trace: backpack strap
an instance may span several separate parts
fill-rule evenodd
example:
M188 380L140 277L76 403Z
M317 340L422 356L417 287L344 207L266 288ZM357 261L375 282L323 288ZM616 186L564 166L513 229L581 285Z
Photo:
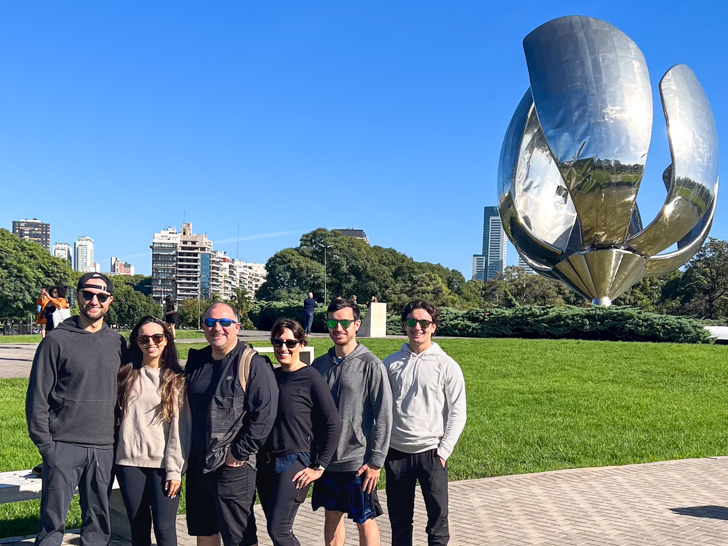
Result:
M252 359L259 353L250 347L246 347L241 356L238 365L238 378L244 393L246 393Z

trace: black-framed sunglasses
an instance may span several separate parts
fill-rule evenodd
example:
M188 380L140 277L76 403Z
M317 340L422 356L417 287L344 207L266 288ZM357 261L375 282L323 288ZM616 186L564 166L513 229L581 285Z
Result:
M105 303L111 295L100 293L96 293L86 290L82 290L81 295L83 299L89 302L93 300L95 295L100 303Z
M405 322L408 327L413 328L419 323L420 327L424 330L428 328L432 323L432 321L424 320L417 320L412 318L408 318Z
M327 325L329 329L335 329L339 323L344 330L345 330L355 321L346 319L342 320L328 319L327 321Z
M278 338L271 338L271 343L274 348L282 348L283 344L290 350L294 349L300 342L298 340L292 339L285 340Z
M141 346L145 346L149 345L151 339L155 345L160 345L165 338L164 334L158 333L160 334L146 335L139 335L137 338L137 343Z
M227 318L222 318L218 319L214 318L205 318L203 321L204 325L209 328L214 328L216 323L219 323L221 327L226 328L230 327L232 325L237 323L235 320Z

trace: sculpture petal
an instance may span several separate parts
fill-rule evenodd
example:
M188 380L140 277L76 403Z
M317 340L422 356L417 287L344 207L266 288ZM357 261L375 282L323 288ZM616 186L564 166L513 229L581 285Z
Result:
M573 201L580 221L582 245L586 247L609 247L623 243L627 236L635 200L643 172L650 141L652 120L652 99L648 71L644 57L633 41L615 27L605 22L586 17L568 16L551 21L539 27L527 36L523 43L530 76L533 99L544 135Z
M666 120L672 163L665 173L665 180L668 191L666 201L655 220L641 232L628 241L630 248L647 257L653 256L668 248L677 241L682 239L697 227L693 240L698 237L706 223L705 216L715 199L718 185L718 146L716 125L709 102L694 73L685 65L679 64L669 69L659 84ZM687 239L682 246L690 243Z

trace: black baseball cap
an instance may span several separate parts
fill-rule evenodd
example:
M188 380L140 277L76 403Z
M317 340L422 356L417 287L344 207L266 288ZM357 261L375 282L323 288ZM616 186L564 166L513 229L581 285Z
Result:
M111 281L107 276L100 273L93 272L84 274L78 281L77 290L79 291L86 288L102 289L101 287L95 284L87 285L87 282L92 279L96 279L100 280L105 283L106 287L102 288L111 295L113 295L113 285Z

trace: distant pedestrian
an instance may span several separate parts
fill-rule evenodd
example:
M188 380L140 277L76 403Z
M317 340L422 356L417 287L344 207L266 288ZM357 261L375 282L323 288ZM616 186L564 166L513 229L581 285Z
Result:
M177 338L176 337L176 324L178 321L178 302L173 296L169 295L165 299L165 322L170 330L172 334L173 339Z
M262 454L258 470L258 494L267 519L268 532L275 546L301 546L293 533L293 523L300 505L305 500L310 484L319 479L330 462L337 447L341 430L341 423L337 408L327 385L320 373L300 360L300 354L306 343L305 333L301 325L295 321L281 318L274 325L271 331L271 344L280 367L274 370L279 389L277 417L267 447L267 452Z
M120 421L116 451L116 472L131 528L132 546L149 546L153 522L156 542L160 546L177 546L176 519L182 475L185 470L190 446L190 413L186 402L184 373L178 361L177 352L171 332L160 319L146 316L139 321L130 333L128 362L120 369L118 390Z
M357 304L357 297L356 295L352 295L350 298L350 301L355 304Z
M65 288L61 287L53 287L47 290L43 288L40 296L37 300L38 310L38 314L35 322L41 326L41 335L43 339L47 333L53 330L54 326L54 314L58 308L64 310L70 307L68 302L65 298Z
M371 298L370 305L373 303L378 303L377 297L376 296L372 296Z
M344 513L357 524L360 546L376 546L380 544L380 534L375 518L383 513L377 497L376 488L388 448L391 429L392 395L385 368L380 360L364 346L357 342L356 334L361 324L358 306L347 300L335 300L327 309L327 327L335 346L314 361L313 366L325 379L338 409L342 424L342 430L334 458L320 479L314 482L312 505L314 511L322 506L325 510L325 545L343 545L345 540Z
M448 514L448 477L447 460L452 453L466 423L466 400L463 374L458 364L431 340L440 322L440 313L433 304L424 300L415 300L407 304L402 314L403 326L410 342L384 360L393 394L393 424L390 445L385 465L387 501L391 526L393 546L412 546L413 521L416 481L420 483L428 518L426 530L430 546L446 545L449 541Z
M63 322L44 338L37 349L31 371L26 400L26 416L30 438L37 447L43 459L42 472L42 490L39 527L35 545L59 546L63 539L66 518L76 487L80 495L81 513L81 541L84 546L107 546L110 539L109 499L112 481L115 410L117 402L117 377L120 366L126 357L126 343L123 337L113 331L103 320L113 300L113 285L104 274L88 273L79 278L77 296L79 315Z
M310 334L313 322L314 316L314 310L319 306L313 297L313 293L309 291L308 296L304 301L303 308L303 323L305 334L308 335Z

